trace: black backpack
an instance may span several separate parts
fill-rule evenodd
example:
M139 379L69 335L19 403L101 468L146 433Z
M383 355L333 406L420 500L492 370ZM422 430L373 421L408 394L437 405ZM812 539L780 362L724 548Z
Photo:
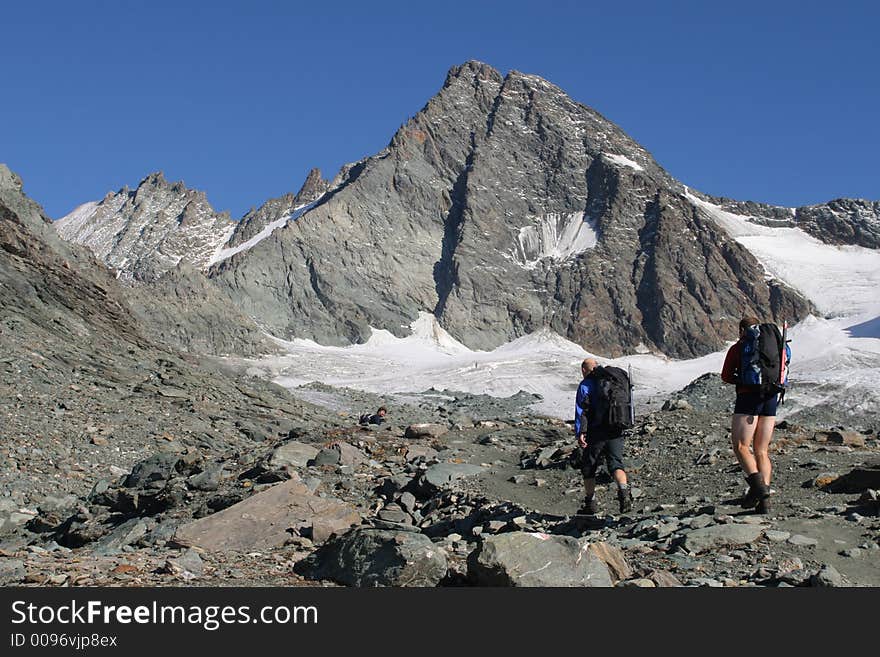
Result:
M596 392L595 399L590 399L590 406L588 414L589 426L606 428L613 430L624 430L632 427L634 423L633 416L632 389L629 377L623 369L612 366L595 367L589 376L596 384L595 388Z
M780 392L783 388L783 382L780 382L782 362L783 357L790 357L788 348L778 327L773 323L762 323L748 328L741 346L741 362L739 372L739 383L746 385L759 387L762 393Z

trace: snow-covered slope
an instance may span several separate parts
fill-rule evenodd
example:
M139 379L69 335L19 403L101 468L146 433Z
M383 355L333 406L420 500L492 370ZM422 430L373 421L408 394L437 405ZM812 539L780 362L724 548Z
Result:
M769 276L776 277L806 295L825 316L808 318L790 330L793 357L790 381L792 386L780 418L817 406L833 410L845 425L848 418L880 412L880 394L877 379L880 368L880 252L874 249L824 244L797 228L761 226L688 194L691 202L755 255ZM563 418L569 418L581 360L591 353L589 345L579 346L545 329L518 339L490 351L472 351L451 338L428 313L423 313L411 327L412 335L400 339L385 331L375 331L368 343L346 347L326 347L307 340L277 341L289 352L285 356L252 362L282 386L293 387L315 380L379 393L410 392L435 388L507 396L521 390L540 394L544 399L535 407L540 411ZM725 350L696 359L676 360L644 353L600 361L632 369L639 411L646 409L645 402L666 396L704 373L720 371Z

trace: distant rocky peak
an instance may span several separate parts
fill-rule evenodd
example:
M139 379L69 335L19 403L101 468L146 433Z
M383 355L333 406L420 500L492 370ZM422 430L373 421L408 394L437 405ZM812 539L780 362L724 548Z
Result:
M150 281L184 260L199 268L204 268L232 234L234 224L227 213L218 213L211 206L204 192L188 189L182 181L169 183L161 172L154 172L145 177L132 192L126 187L114 194L109 194L100 202L81 206L55 224L59 234L67 240L88 246L95 255L127 281Z
M314 202L328 190L330 183L323 179L321 172L319 168L312 168L309 172L305 180L298 193L296 194L294 203L298 206Z
M7 189L12 189L20 192L22 189L22 181L20 177L8 168L7 164L0 163L0 188Z
M476 86L485 82L491 82L498 84L502 82L503 78L500 72L488 64L475 60L470 60L460 65L456 65L451 67L448 72L443 87L443 89L462 83L462 82Z

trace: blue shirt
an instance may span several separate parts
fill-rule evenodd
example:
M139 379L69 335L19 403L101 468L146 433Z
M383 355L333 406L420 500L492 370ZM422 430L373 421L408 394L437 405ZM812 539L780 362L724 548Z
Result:
M574 420L575 432L576 435L586 431L587 426L587 422L584 422L583 413L589 406L589 399L590 395L593 391L595 384L594 380L586 378L581 381L578 387L576 395L575 416Z

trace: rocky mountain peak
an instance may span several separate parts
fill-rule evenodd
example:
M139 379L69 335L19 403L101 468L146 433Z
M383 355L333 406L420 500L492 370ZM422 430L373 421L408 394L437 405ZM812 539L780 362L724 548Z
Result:
M329 182L323 179L320 168L312 168L309 172L305 180L295 198L295 205L307 204L315 201L329 189Z
M113 269L126 281L152 281L184 260L199 268L206 268L214 254L228 241L235 226L228 214L215 212L203 191L188 189L182 180L170 184L161 172L154 172L144 178L133 192L126 188L106 196L99 202L84 204L55 223L56 228L64 239L88 246L96 256Z
M789 288L762 280L761 267L747 251L699 213L682 186L658 165L649 153L604 116L567 96L563 90L538 76L512 71L504 76L487 64L471 61L450 69L440 91L394 135L387 149L350 167L332 196L216 273L215 280L272 334L303 337L334 344L367 340L373 326L402 335L420 312L433 312L447 331L470 348L490 349L522 335L548 328L596 352L613 355L645 348L681 358L710 352L736 336L731 316L746 308L765 307L772 316L803 317L810 305Z
M495 84L502 82L503 76L494 68L486 63L475 60L470 60L460 65L454 65L449 70L443 85L443 89L448 88L460 83L476 86L488 82Z
M3 163L0 163L0 188L13 189L20 192L22 188L22 182L19 176L9 169L7 165Z

